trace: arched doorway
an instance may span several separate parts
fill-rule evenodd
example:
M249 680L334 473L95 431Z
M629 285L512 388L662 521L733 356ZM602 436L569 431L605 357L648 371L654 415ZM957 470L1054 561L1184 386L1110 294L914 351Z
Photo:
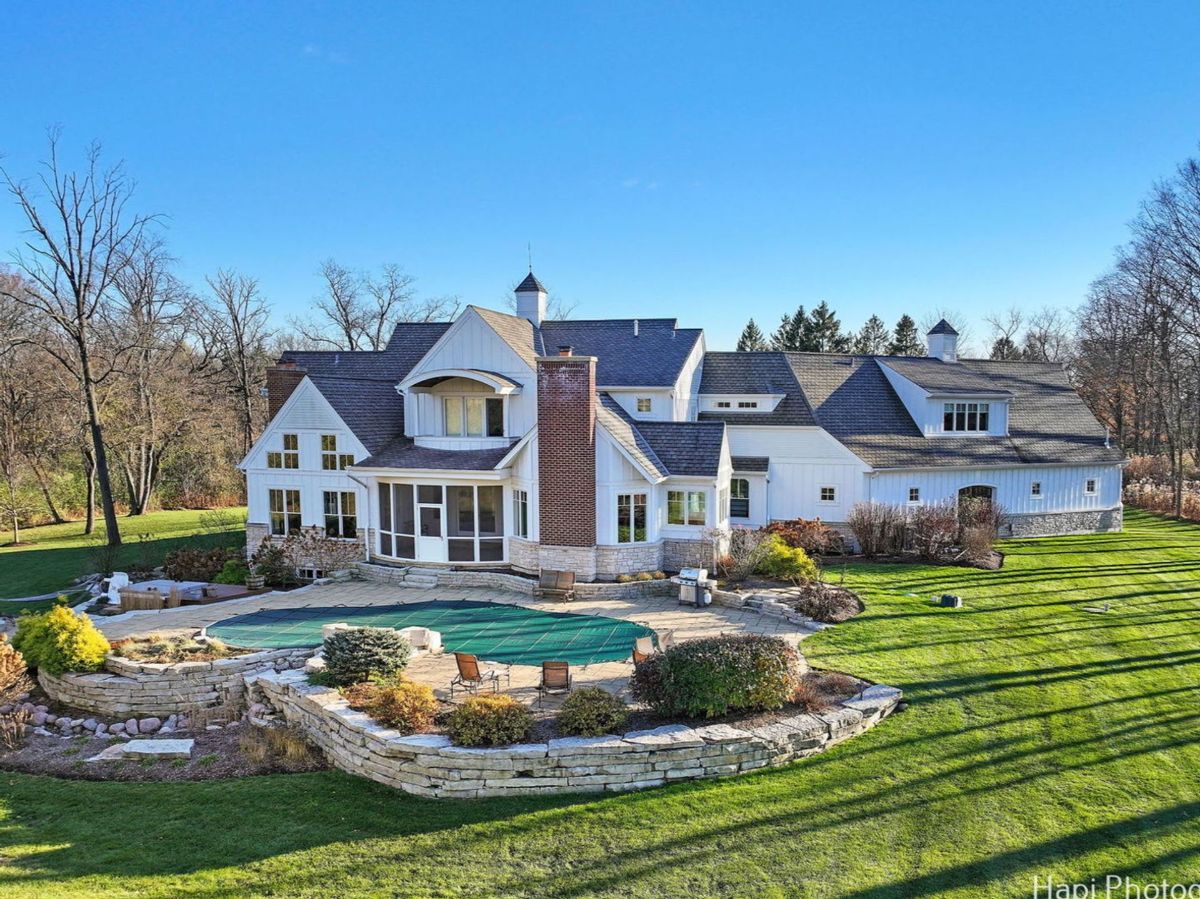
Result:
M972 485L960 489L958 493L960 502L964 499L994 501L995 488L989 485Z
M958 492L957 510L960 528L978 526L986 523L994 525L994 505L995 487L988 485L972 485L961 488Z

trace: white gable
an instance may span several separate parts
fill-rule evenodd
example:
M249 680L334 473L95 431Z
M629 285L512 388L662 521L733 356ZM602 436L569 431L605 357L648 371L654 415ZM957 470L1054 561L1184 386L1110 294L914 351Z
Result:
M295 433L303 435L337 434L339 453L353 453L356 459L365 458L370 454L307 376L297 386L277 415L273 418L239 466L243 470L266 467L266 452L280 450L283 433ZM319 446L319 437L313 446Z
M438 341L410 372L405 380L410 381L422 372L452 369L474 369L500 373L524 384L530 384L533 374L530 367L473 308L468 308L446 331Z

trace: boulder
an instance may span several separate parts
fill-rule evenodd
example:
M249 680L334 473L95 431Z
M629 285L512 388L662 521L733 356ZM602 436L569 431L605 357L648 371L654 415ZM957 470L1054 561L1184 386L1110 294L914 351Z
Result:
M138 722L136 718L129 718L125 723L125 732L132 734L138 733Z
M116 734L121 734L125 732L127 726L125 722L118 722L111 724L108 728L109 732Z
M192 749L195 742L191 739L158 739L150 740L136 739L120 745L125 758L180 759L187 759L191 757Z
M91 731L95 731L98 726L98 721L94 718L88 718L83 721L81 726L86 730Z
M137 731L142 734L148 734L153 733L159 729L162 723L160 718L155 717L142 718L138 723Z

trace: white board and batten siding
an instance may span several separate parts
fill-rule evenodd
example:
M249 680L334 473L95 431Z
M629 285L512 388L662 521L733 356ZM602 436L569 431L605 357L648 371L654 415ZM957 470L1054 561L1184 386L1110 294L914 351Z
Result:
M927 503L955 499L962 488L979 485L994 487L994 499L1011 514L1040 514L1108 510L1121 505L1121 465L1111 464L1098 466L1027 466L1004 468L909 470L883 470L868 478L868 499L885 504L907 504L911 487L919 488L921 501ZM1086 492L1087 480L1097 481L1094 495ZM1041 485L1040 497L1035 497L1031 491L1034 481Z
M863 499L864 477L868 467L825 431L817 428L731 426L726 429L732 456L768 456L770 460L768 475L757 498L755 484L764 480L751 478L751 500L750 517L737 523L761 524L771 520L801 518L843 523L853 505ZM822 487L834 487L835 501L826 503L821 500Z
M268 523L269 489L300 490L302 525L324 527L323 492L355 492L361 527L365 523L366 491L343 471L322 470L321 451L321 435L336 435L338 454L352 454L357 462L370 455L325 399L308 380L303 380L270 424L242 463L247 479L248 522L262 524ZM267 453L282 452L284 433L298 435L300 469L267 468Z

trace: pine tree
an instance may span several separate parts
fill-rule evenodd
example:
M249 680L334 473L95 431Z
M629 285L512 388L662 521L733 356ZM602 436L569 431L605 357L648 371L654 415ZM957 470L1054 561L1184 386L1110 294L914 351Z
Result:
M898 321L893 332L893 337L887 351L889 355L916 356L922 356L926 354L926 350L920 338L915 321L908 315L904 313Z
M843 353L851 351L852 337L842 332L840 322L826 301L822 301L812 312L810 318L811 325L809 345L804 348L810 351L825 353Z
M738 341L736 348L738 352L760 351L769 349L766 337L752 318L751 318L745 327Z
M862 327L856 336L854 342L854 353L869 355L887 355L890 342L890 335L883 320L878 315L872 315Z
M806 350L811 339L811 333L812 327L810 319L802 304L793 315L784 315L778 328L771 338L771 349L786 351L797 351Z
M1020 360L1023 356L1021 350L1011 338L1002 335L995 340L991 349L990 355L990 359L1001 361L1013 361Z

